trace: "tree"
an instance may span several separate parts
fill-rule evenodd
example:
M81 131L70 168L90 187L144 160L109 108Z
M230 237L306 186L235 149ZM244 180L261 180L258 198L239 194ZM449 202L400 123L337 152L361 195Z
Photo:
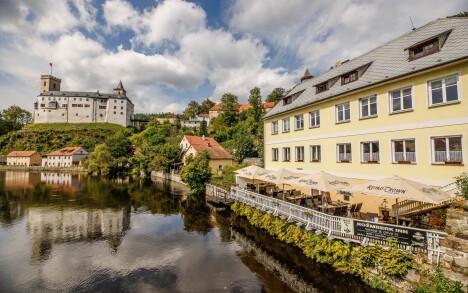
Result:
M210 180L212 175L211 170L209 163L210 158L208 152L204 151L193 156L188 156L186 160L186 164L181 170L180 174L182 181L186 183L192 195L200 195L205 192L206 184Z
M32 119L32 117L31 113L19 107L19 106L14 105L12 106L11 106L7 109L3 110L1 114L1 118L5 121L11 123L13 126L13 130L18 130L20 129L27 124L31 123Z
M254 157L256 156L252 136L246 127L240 127L239 131L236 134L234 138L235 142L235 148L234 157L237 162L240 163L246 158L250 157Z
M277 103L278 102L282 100L280 99L283 99L286 93L285 89L281 88L276 88L267 96L266 101L267 102L273 102Z
M106 145L112 157L116 159L121 158L129 158L133 156L134 152L133 146L131 141L128 138L123 132L119 132L110 138L106 141Z
M250 92L249 100L249 104L253 107L250 109L252 114L255 121L259 121L261 117L262 113L262 107L261 105L262 101L260 89L258 87L254 87Z
M199 109L200 105L195 101L190 101L187 108L185 109L184 114L185 118L188 119L196 117L199 113Z
M179 146L177 144L165 143L166 144L156 146L154 150L156 154L151 162L150 161L149 167L154 170L158 170L163 171L169 173L172 166L176 163L180 161L181 157Z
M465 172L459 175L460 176L455 177L455 182L457 186L458 190L458 194L457 195L462 197L466 200L468 200L468 172Z
M230 127L234 125L238 122L238 118L239 106L238 97L230 93L227 93L222 96L220 106L222 112L220 115L223 121L226 126Z
M114 165L114 160L109 149L106 144L99 144L90 155L88 163L88 169L90 172L94 172L98 174L105 173L103 174L109 173L110 168Z
M200 126L199 133L200 136L207 135L208 133L207 121L204 119L203 119Z
M203 100L198 109L198 113L201 114L208 114L210 109L214 106L215 106L215 103L208 98L207 98Z

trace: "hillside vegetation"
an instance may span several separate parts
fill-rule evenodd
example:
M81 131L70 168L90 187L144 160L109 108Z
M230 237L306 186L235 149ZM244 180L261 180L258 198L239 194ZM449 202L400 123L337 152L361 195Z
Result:
M110 137L125 128L117 124L101 123L86 123L76 124L54 123L52 124L31 124L18 131L11 132L0 137L0 154L4 155L15 150L35 150L42 154L68 146L81 146L89 152L93 151L96 145L104 142Z

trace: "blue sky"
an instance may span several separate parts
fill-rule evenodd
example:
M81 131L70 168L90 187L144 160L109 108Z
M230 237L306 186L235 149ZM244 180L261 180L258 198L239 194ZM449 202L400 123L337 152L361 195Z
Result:
M316 76L340 60L351 59L411 29L410 15L416 27L436 19L468 10L468 2L461 0L446 1L443 5L435 0L396 1L376 0L355 0L337 1L315 0L202 0L193 1L173 0L95 0L1 0L0 5L0 75L0 110L15 104L32 111L35 98L39 92L39 76L50 72L49 59L53 62L54 75L62 79L62 90L111 92L121 79L136 108L136 112L182 112L190 100L201 101L208 97L218 102L225 92L237 94L241 102L246 102L251 88L259 86L265 98L275 87L292 88L307 67Z

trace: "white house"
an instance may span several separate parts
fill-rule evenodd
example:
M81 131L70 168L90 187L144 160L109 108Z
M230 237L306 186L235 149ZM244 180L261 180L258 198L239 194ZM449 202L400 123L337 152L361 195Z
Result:
M47 154L43 157L42 164L43 167L70 167L80 165L82 160L88 157L89 153L81 147L67 147Z

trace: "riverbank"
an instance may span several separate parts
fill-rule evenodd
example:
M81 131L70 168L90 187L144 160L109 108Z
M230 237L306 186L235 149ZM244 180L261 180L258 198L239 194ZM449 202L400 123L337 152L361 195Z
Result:
M50 172L54 172L58 173L62 172L77 173L86 173L87 171L82 167L63 167L59 168L55 167L29 166L10 166L2 165L4 166L0 166L0 171L30 171L43 172L45 171Z
M324 235L308 231L301 227L280 218L256 209L245 204L236 201L231 207L232 211L238 215L244 217L255 227L266 230L270 235L284 242L300 248L305 255L319 263L325 263L331 265L337 271L357 276L372 287L388 292L429 292L427 288L440 288L447 292L466 292L466 286L457 281L450 280L442 274L441 270L430 265L425 255L419 254L414 255L405 250L398 249L395 243L390 241L385 245L378 245L360 246L334 239L329 239ZM459 279L460 275L455 277Z

